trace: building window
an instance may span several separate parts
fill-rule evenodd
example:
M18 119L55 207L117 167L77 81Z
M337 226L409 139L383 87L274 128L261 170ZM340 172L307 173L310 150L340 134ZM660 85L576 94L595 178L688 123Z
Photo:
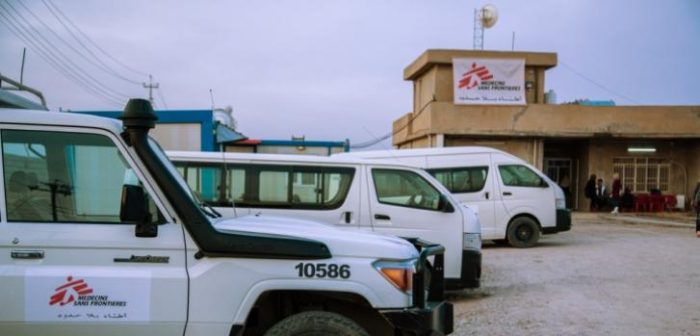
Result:
M648 192L653 189L657 189L663 192L668 192L669 188L670 173L670 163L667 159L655 158L618 157L613 159L613 172L619 174L623 187L628 187L634 192Z

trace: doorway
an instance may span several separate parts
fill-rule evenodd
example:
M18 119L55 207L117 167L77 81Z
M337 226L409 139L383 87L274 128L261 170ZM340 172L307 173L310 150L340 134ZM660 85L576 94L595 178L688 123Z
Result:
M578 196L577 189L579 178L578 160L569 158L544 158L544 171L547 176L561 187L564 192L565 196L566 207L569 209L574 209L578 203Z

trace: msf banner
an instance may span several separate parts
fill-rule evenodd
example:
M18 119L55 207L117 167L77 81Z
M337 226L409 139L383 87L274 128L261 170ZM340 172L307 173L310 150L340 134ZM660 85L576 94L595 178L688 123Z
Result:
M496 105L525 105L524 71L526 63L521 59L489 59L467 58L454 58L453 63L454 89L454 104Z

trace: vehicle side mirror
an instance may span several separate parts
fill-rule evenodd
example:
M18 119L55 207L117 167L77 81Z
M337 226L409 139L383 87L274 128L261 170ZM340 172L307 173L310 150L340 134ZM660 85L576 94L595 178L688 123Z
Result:
M152 222L150 213L147 210L147 202L145 194L141 186L125 184L122 188L122 193L120 213L120 221L127 223L135 223L135 237L157 237L158 228L157 223Z
M454 208L449 199L446 195L442 194L439 197L437 210L441 211L442 212L449 213L454 212Z

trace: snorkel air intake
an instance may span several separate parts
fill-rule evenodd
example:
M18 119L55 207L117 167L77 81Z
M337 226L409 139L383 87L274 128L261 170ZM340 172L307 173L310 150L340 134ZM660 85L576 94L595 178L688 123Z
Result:
M285 236L242 232L233 234L223 233L215 230L210 221L191 197L188 191L184 189L154 150L148 140L148 133L158 119L149 101L144 99L131 99L127 104L121 117L125 129L121 135L128 145L132 147L157 183L177 214L187 231L196 243L199 250L195 257L233 257L283 259L321 259L330 258L331 254L326 245L320 242Z

